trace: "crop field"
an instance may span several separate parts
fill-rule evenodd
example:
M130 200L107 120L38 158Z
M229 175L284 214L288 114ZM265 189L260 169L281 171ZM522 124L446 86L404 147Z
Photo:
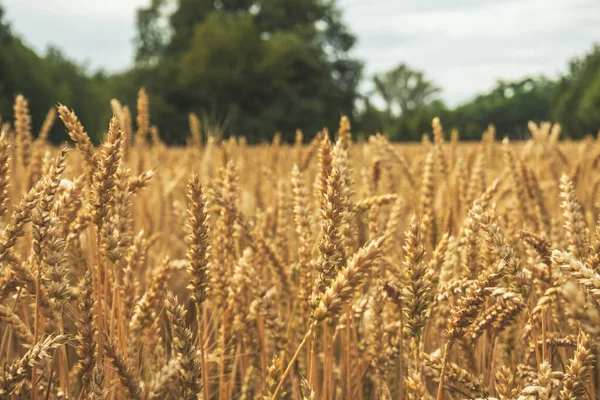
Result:
M335 130L296 134L296 143L283 143L277 134L270 144L251 146L241 137L223 138L191 113L188 146L169 149L161 140L159 130L151 124L146 93L141 91L134 111L112 100L113 116L101 145L93 145L74 105L59 105L49 112L40 132L32 132L28 101L17 95L12 116L4 116L0 149L0 399L318 399L596 399L600 394L596 346L600 340L600 144L592 136L578 142L562 140L559 124L529 123L530 140L513 144L488 127L479 142L460 142L458 132L446 132L437 117L421 143L394 144L383 135L356 136L345 116ZM62 146L50 145L47 138L51 125L62 124L73 142Z

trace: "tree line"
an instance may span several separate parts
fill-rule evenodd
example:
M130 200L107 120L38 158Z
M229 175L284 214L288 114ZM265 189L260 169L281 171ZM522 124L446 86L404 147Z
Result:
M138 9L135 64L122 73L92 72L67 57L55 46L41 56L26 46L6 20L0 4L0 116L10 121L15 94L22 93L30 100L34 128L39 128L48 109L59 102L74 108L92 136L98 141L106 129L106 122L111 114L110 99L114 97L134 110L138 89L143 86L149 94L152 123L160 129L163 140L169 144L183 144L188 136L188 114L197 113L207 126L213 126L228 135L245 136L250 143L268 141L278 132L284 141L292 142L297 128L302 129L307 140L324 127L334 128L342 114L350 117L356 134L384 132L393 140L419 140L424 132L430 131L432 117L439 116L448 132L457 128L462 139L477 140L489 124L494 124L499 134L521 139L527 136L527 122L546 120L560 122L566 135L573 138L595 133L600 127L600 46L596 45L586 54L569 62L568 71L555 80L540 76L509 82L501 81L490 91L452 109L439 100L441 89L422 72L403 63L391 70L369 77L363 73L364 62L350 55L357 39L343 22L335 0L149 0L147 7ZM49 136L54 143L67 139L64 129L56 125ZM359 83L370 79L373 89L370 93L360 93Z

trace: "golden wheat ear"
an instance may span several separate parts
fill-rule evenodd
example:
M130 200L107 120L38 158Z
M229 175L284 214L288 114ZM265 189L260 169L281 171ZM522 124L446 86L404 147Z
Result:
M198 349L194 342L191 329L185 324L185 317L186 311L184 307L178 303L178 299L172 292L168 292L164 302L166 310L173 332L173 344L176 356L179 374L179 381L182 386L184 396L189 399L196 398L201 391L200 370L200 364L197 353Z

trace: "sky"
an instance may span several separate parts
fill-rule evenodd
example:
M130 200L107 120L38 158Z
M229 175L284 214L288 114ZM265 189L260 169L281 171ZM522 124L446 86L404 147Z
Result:
M544 74L552 78L565 71L570 58L582 55L590 49L593 43L600 43L600 0L338 0L345 22L358 39L353 54L365 62L366 77L387 70L402 62L425 72L427 76L443 89L441 98L451 105L456 105L492 88L498 79L511 80L526 76ZM91 69L103 68L109 71L124 70L133 63L136 7L148 4L150 0L0 0L15 31L35 50L43 53L49 44L57 45L70 57L80 62L86 62Z

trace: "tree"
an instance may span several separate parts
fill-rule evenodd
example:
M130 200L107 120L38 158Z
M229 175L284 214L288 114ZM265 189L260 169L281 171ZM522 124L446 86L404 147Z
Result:
M5 11L2 5L0 3L0 40L3 41L10 39L12 37L11 28L9 23L5 21L4 17L5 15Z
M136 13L138 33L134 41L136 47L135 62L140 63L149 64L156 63L166 47L168 38L168 28L163 25L161 14L161 10L166 4L166 0L151 0L150 6L146 8L139 8Z
M373 79L375 91L383 100L386 104L386 110L389 118L402 116L407 119L416 111L422 108L430 102L434 100L441 90L425 77L423 72L414 70L404 63L399 65L395 68L385 73L376 75Z
M581 121L583 129L580 134L600 132L600 71L591 82L583 94L578 108L576 112L576 116Z
M109 116L108 99L102 93L103 86L90 77L85 70L67 58L56 47L50 47L45 56L41 57L23 43L20 38L12 33L9 24L3 20L3 10L0 6L0 113L5 121L12 119L14 98L18 94L23 94L29 101L32 123L32 133L37 134L48 110L59 102L73 107L91 135L99 138L102 130L106 129L106 121ZM56 143L68 139L65 128L56 123L49 139Z
M360 119L368 121L377 126L383 126L385 132L394 140L419 140L423 132L430 131L432 118L448 113L446 107L437 97L441 90L425 77L423 72L414 70L405 64L401 64L388 72L377 74L373 77L374 89L370 96L377 95L384 104L384 111L377 110L370 101L363 110L363 114ZM380 120L378 123L372 120L378 116Z
M180 0L174 5L172 0L152 0L148 8L138 10L138 42L137 56L139 74L161 76L147 86L151 97L157 96L184 116L191 111L231 117L230 132L247 136L251 142L266 139L279 130L285 139L293 139L295 128L303 128L310 136L324 125L335 126L341 114L353 114L358 84L361 76L362 64L348 55L356 40L344 26L334 1L308 0L220 0ZM170 131L180 132L186 129L186 118L171 118L164 120L154 118L154 122L170 124Z
M552 117L563 125L563 129L567 135L576 138L582 137L586 134L596 132L600 127L598 116L600 112L600 45L596 45L582 58L575 58L569 62L569 72L561 77L555 87L552 98Z
M535 78L531 77L512 82L499 81L489 93L478 95L472 100L456 108L451 118L461 133L461 137L472 140L477 140L489 124L495 125L499 137L506 136L516 139L525 139L529 134L527 124L529 120L537 121L550 120L550 99L554 83L543 76Z

